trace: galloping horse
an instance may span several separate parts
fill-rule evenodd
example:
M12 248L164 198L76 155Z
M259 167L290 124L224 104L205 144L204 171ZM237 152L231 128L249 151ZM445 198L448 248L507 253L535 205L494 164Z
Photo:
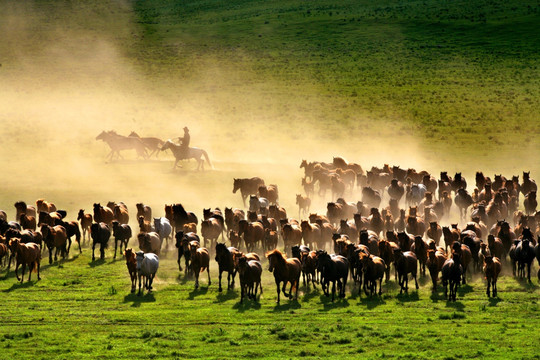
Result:
M167 140L161 148L161 152L162 151L169 149L171 150L176 159L173 168L174 169L176 168L179 161L186 159L195 159L198 163L197 170L199 170L202 166L202 170L204 170L204 161L202 158L203 154L210 167L212 167L210 160L207 153L204 149L193 147L188 147L186 152L180 145L174 144L171 140Z
M149 158L150 157L155 154L157 158L159 151L164 142L164 141L158 138L154 137L140 137L136 132L132 131L128 136L130 137L139 138L151 153L149 154Z
M128 137L117 134L115 131L102 131L96 138L96 140L102 140L108 144L111 149L110 153L106 157L106 159L113 160L115 153L117 159L123 159L123 157L120 153L121 150L125 150L132 149L136 150L138 156L147 159L148 155L145 144L141 140L140 138L134 137Z

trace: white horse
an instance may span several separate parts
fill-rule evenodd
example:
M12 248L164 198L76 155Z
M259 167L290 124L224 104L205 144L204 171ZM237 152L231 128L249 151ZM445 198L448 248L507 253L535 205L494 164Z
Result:
M268 215L269 202L268 199L262 197L258 197L255 195L250 195L249 204L249 210L258 214Z
M410 186L410 190L406 195L407 201L409 205L416 205L421 202L424 197L427 190L426 186L423 184L414 184L414 183Z
M177 145L170 140L167 140L161 148L161 152L165 150L170 149L175 157L176 160L174 164L173 169L177 168L179 160L189 159L193 159L197 160L198 164L197 169L198 171L202 166L202 170L204 170L204 159L201 159L203 155L211 168L212 166L210 160L207 153L204 149L193 147L188 147L187 150L179 145Z
M151 292L152 288L152 283L159 266L159 259L157 255L152 253L145 253L142 251L136 252L137 268L137 272L139 284L139 295L141 295L142 278L144 277L145 283L144 288Z
M155 232L159 235L161 242L162 245L163 243L163 239L167 239L167 243L166 248L168 245L168 240L172 232L172 227L169 221L166 217L162 217L158 218L154 218L154 228Z

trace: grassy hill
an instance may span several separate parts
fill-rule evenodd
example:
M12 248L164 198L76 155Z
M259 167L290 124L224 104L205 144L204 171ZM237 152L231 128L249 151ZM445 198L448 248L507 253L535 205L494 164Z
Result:
M392 130L426 138L422 143L430 149L457 145L468 157L480 155L484 161L497 149L509 150L525 134L536 134L540 131L539 112L539 58L540 38L534 36L539 18L539 4L535 1L315 1L311 2L295 1L192 1L185 3L158 1L135 2L134 9L144 35L137 58L143 66L154 69L157 60L168 75L176 74L179 80L197 82L208 64L233 72L217 79L217 93L231 91L249 101L253 90L273 99L280 111L273 115L283 122L299 113L307 113L314 123L330 123L334 134L345 128L358 137L388 123L392 124ZM283 93L293 101L283 100Z

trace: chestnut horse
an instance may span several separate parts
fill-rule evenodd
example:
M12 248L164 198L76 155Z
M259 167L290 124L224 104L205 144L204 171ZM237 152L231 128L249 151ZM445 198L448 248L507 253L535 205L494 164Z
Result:
M16 264L15 273L18 281L19 280L18 269L22 263L22 274L20 280L22 284L24 280L24 274L26 265L28 264L29 274L28 281L32 280L31 279L31 275L32 271L37 271L38 280L40 280L40 269L41 251L40 246L34 243L24 244L20 242L20 239L15 238L10 240L9 247L12 253L16 254Z
M283 282L282 290L284 295L292 299L292 292L294 288L296 291L296 299L298 295L298 288L301 271L301 264L299 259L295 258L289 259L277 249L276 249L266 253L269 263L269 271L273 272L277 290L277 303L280 304L280 283ZM289 282L291 285L289 294L286 293L286 287Z

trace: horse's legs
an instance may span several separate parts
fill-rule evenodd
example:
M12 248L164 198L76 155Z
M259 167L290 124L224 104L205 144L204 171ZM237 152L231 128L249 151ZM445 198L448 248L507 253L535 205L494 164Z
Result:
M37 265L37 274L38 280L41 280L40 273L40 262L38 259L37 262L38 260Z
M412 275L414 276L415 284L417 291L419 288L419 286L417 280L417 276L416 272ZM425 270L424 273L425 275Z
M17 280L19 280L18 269L20 265L19 261L16 261L15 273L16 275Z
M24 278L24 274L26 265L27 264L23 262L22 265L22 270L21 278L20 280L22 285ZM18 280L18 277L17 278Z
M209 266L205 269L207 270L208 278L208 286L212 285L211 284L210 274L209 270Z
M28 281L31 281L31 274L34 266L34 262L30 262L32 263L29 263L28 268L29 266L29 276Z
M280 287L279 282L276 278L275 283L276 281L277 297L277 304L281 303L280 302Z
M139 289L138 295L141 295L141 291L142 281L142 276L139 272L138 276L139 288Z
M498 279L494 278L492 280L492 291L493 297L496 297L497 295L497 288L496 284L497 280Z
M219 271L218 280L219 284L218 291L221 292L222 292L222 287L221 283L222 279L222 271L220 268Z
M100 259L103 260L105 256L105 247L103 241L100 245Z
M117 245L118 241L115 237L115 250L113 259L116 259L117 249ZM121 249L121 244L120 246L120 251Z
M489 299L490 296L490 290L491 280L488 276L487 281L487 290L486 292Z

